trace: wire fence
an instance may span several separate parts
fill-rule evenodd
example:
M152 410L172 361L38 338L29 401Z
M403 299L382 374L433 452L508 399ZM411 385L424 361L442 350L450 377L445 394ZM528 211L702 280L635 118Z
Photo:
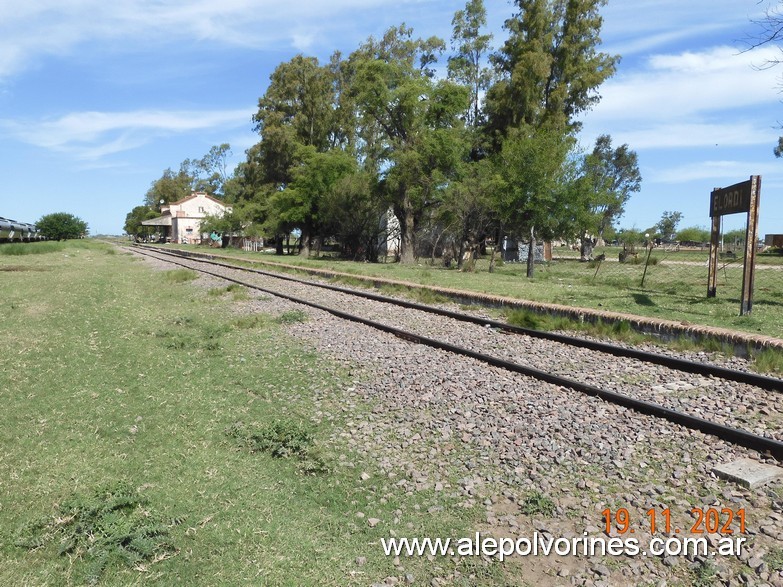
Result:
M639 305L655 305L657 300L667 299L666 306L687 313L690 305L703 304L707 299L709 250L705 248L688 250L673 246L639 250L634 254L625 254L622 248L610 247L595 249L593 261L580 261L578 252L565 247L557 247L552 250L553 262L540 266L543 277L550 282L556 282L561 288L575 291L571 295L575 300L587 289L594 295L610 297L631 297ZM756 257L753 296L753 314L757 317L772 319L772 324L781 324L781 330L776 335L774 327L764 329L769 334L783 337L783 255L772 253L759 253ZM739 313L743 281L744 250L730 251L719 252L717 278L717 301L736 305L731 312ZM562 296L560 301L568 303L568 296ZM700 314L710 311L699 308Z

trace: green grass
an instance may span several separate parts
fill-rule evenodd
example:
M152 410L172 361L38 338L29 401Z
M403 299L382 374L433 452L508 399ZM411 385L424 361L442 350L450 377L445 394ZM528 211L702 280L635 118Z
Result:
M183 268L181 269L174 269L165 272L165 280L170 283L183 283L194 280L198 278L198 273L192 270Z
M770 550L764 557L765 563L766 561L770 568L773 572L779 572L783 571L783 547L775 547Z
M35 243L9 243L0 245L0 255L7 256L22 256L40 254L44 254L63 251L66 246L64 242L37 242Z
M756 370L763 373L770 373L783 376L783 352L775 349L766 349L756 354L755 353L753 365Z
M134 256L106 254L106 245L67 243L64 249L26 258L31 270L2 273L0 315L6 335L0 341L4 377L0 437L0 585L81 585L94 580L101 585L367 585L403 575L381 551L379 539L394 530L400 536L471 536L483 509L458 508L457 499L439 492L399 492L373 461L361 455L342 435L347 421L366 418L374 407L351 398L351 412L344 411L350 379L344 368L302 348L272 316L234 313L232 297L208 295L198 285L150 268ZM402 562L420 585L455 569L467 572L479 564L482 578L469 584L488 585L504 582L501 565L412 557ZM356 512L382 520L372 528ZM245 423L235 435L225 433L239 422ZM433 515L427 509L436 503L444 508ZM367 472L372 479L362 482L359 472ZM0 258L0 269L12 259Z
M303 322L307 321L307 313L301 310L290 310L292 311L287 311L279 315L275 320L278 324L291 324Z
M659 339L639 333L633 330L630 323L625 320L614 322L607 322L600 320L594 322L572 319L568 317L537 313L526 309L516 309L506 313L506 321L512 325L534 330L549 331L573 331L585 333L598 337L604 337L636 344L647 342L659 342Z
M249 294L247 288L237 283L230 283L228 286L212 288L208 291L208 295L216 297L220 297L225 294L232 293L232 299L236 301L249 299Z
M648 335L634 331L628 321L606 322L599 320L595 322L575 320L567 317L543 314L524 309L517 309L506 313L505 320L512 325L533 330L577 332L601 338L606 338L638 345L646 343L670 348L674 350L686 352L703 351L731 356L736 352L732 345L710 338L697 342L687 337L678 337L668 341L652 335ZM756 372L783 376L783 351L768 348L755 353L748 350L747 355L753 357L752 366Z
M421 259L420 264L405 266L394 263L358 263L332 258L306 259L296 256L279 256L224 249L217 253L245 260L260 260L266 263L283 263L305 268L329 269L358 276L375 277L511 297L533 301L596 309L719 327L779 337L783 329L783 268L763 268L756 271L753 310L751 316L739 316L742 270L740 262L726 260L719 263L717 298L707 298L706 251L667 252L656 248L641 287L645 256L640 254L638 263L617 263L618 248L597 249L595 255L605 252L607 259L598 267L578 262L578 254L568 249L555 248L554 255L563 257L545 265L538 265L533 279L526 278L524 264L506 263L488 274L488 258L478 259L474 272L463 272ZM783 256L759 257L759 266L783 264ZM340 277L346 283L358 280Z

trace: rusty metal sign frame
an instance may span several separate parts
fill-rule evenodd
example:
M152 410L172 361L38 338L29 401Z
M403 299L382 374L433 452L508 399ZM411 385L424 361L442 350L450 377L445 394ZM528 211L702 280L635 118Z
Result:
M751 176L748 181L735 184L726 188L717 188L712 191L710 202L711 229L710 252L708 266L708 288L707 297L715 297L717 289L717 271L718 250L720 231L720 217L724 215L746 212L747 216L745 242L745 251L743 267L743 279L740 311L740 315L747 315L751 313L755 271L755 263L758 235L758 222L761 181L761 176Z

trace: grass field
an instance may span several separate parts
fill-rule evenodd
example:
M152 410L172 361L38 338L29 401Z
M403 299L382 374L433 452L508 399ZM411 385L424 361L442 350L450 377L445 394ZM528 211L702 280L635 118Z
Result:
M433 495L395 493L376 466L346 445L340 434L348 417L361 418L362 405L347 416L341 407L350 378L342 369L298 344L284 333L285 323L307 319L302 314L239 316L231 309L244 302L248 294L236 286L207 290L192 283L195 273L154 271L135 258L102 244L77 240L33 254L0 255L3 377L0 443L0 585L366 585L410 573L421 586L446 569L476 562L406 558L404 573L382 554L379 542L397 520L401 535L468 536L480 512L446 504L436 515L426 512ZM502 570L492 564L466 585L497 584ZM373 528L357 512L382 520Z
M524 264L510 263L497 267L494 273L488 273L488 258L479 259L474 272L463 272L424 260L415 265L357 263L328 257L304 259L294 255L279 256L225 249L212 249L197 247L181 247L186 249L314 268L327 268L350 274L385 278L421 284L488 293L528 300L604 310L719 327L783 338L783 268L766 266L756 271L752 314L739 316L742 281L742 268L740 262L721 261L719 265L717 298L707 298L706 253L692 252L667 253L663 251L654 251L645 276L643 262L636 264L606 260L599 266L593 263L581 263L576 259L559 259L547 264L537 266L534 278L528 280ZM607 259L616 259L616 254L607 253ZM554 249L557 256L568 249Z

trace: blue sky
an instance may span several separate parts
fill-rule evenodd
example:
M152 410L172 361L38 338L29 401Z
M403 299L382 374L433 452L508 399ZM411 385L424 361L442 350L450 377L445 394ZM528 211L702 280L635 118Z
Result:
M464 1L415 0L301 0L286 3L266 0L30 0L20 4L0 1L0 166L3 182L0 215L31 223L49 212L68 211L87 221L92 233L121 234L126 213L139 204L152 181L187 158L201 158L212 145L229 142L235 164L244 158L244 151L257 141L250 119L276 65L302 52L326 60L335 49L347 54L370 35L378 36L389 27L405 22L420 36L450 37L453 12L464 7ZM779 83L783 68L758 69L781 53L773 46L740 53L766 5L753 0L612 0L604 8L603 51L623 56L616 75L601 88L602 102L585 116L581 143L588 150L598 134L611 134L615 146L625 143L638 153L643 180L642 192L634 194L619 225L644 229L654 224L666 209L684 213L681 226L708 225L709 191L762 174L760 233L783 233L783 161L772 156L783 118ZM506 0L485 0L495 47L505 40L502 22L514 12ZM744 214L726 217L726 230L744 225Z

